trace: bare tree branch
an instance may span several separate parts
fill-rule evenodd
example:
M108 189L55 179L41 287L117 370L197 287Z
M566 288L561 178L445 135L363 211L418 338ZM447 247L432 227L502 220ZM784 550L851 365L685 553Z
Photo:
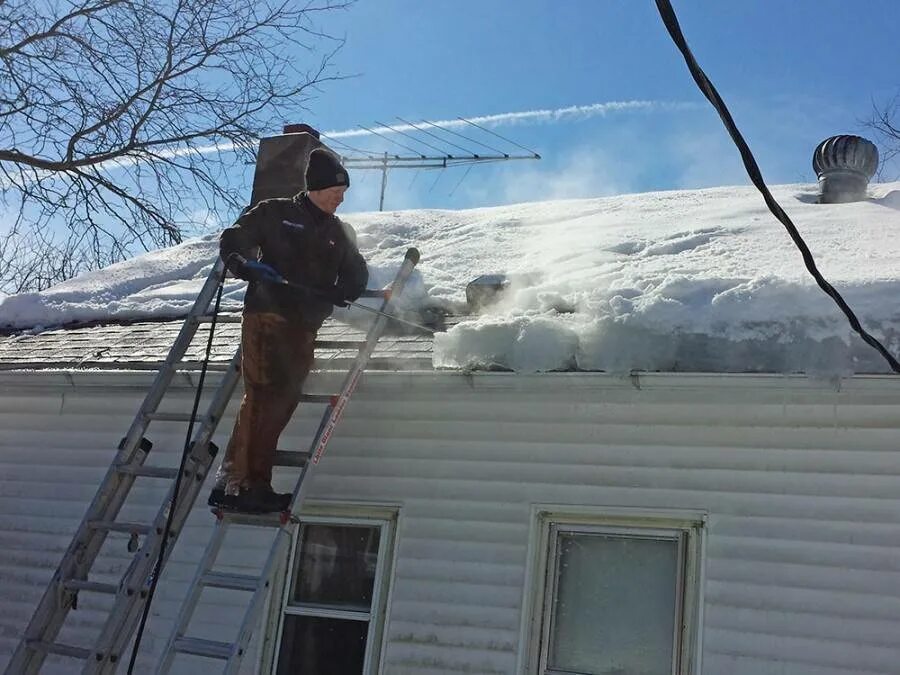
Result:
M880 158L879 167L876 175L879 181L897 180L899 176L894 165L894 161L900 154L900 94L896 94L891 100L881 104L873 101L871 118L864 124L878 136L878 142Z
M334 71L335 56L343 43L318 25L330 12L348 7L352 0L0 0L0 200L7 213L0 212L0 290L7 292L43 288L74 273L120 260L138 251L173 244L197 230L193 212L199 208L225 221L244 205L246 186L240 182L258 138L303 113L322 84L344 77ZM38 247L54 251L55 262L24 260L30 252L48 259Z

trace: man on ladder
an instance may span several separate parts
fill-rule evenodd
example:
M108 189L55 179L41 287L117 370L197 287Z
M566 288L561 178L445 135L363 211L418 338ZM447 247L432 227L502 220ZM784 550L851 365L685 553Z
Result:
M232 274L248 281L242 319L241 360L244 394L234 428L208 502L212 507L260 514L288 509L292 495L274 493L271 484L272 468L279 436L286 427L300 399L304 382L313 363L316 333L333 308L357 299L365 288L368 278L366 263L358 251L354 230L334 215L349 186L349 176L336 155L321 147L311 151L305 175L306 191L289 198L263 199L222 233L219 252Z

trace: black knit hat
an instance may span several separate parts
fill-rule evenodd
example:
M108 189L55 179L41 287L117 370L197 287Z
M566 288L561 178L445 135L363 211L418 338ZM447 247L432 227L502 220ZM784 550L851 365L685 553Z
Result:
M336 155L323 148L316 148L310 153L305 176L307 190L311 191L324 189L336 186L342 186L349 187L350 183L348 174Z

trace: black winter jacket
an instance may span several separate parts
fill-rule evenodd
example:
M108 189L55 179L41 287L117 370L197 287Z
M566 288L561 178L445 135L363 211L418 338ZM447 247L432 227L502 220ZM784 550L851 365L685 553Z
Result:
M223 232L220 239L220 253L228 268L238 276L242 275L241 264L243 260L258 260L273 267L287 280L315 289L328 289L336 285L343 289L345 299L354 300L364 291L368 278L367 267L356 246L356 235L352 228L335 216L326 214L313 204L304 192L292 198L277 198L264 200L240 216L234 225ZM244 309L246 313L274 312L317 329L334 308L329 301L300 293L289 287L251 281L245 294Z

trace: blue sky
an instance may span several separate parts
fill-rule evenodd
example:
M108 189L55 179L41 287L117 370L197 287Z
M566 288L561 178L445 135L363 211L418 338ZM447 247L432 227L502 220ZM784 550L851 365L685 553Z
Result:
M322 28L347 39L336 61L340 72L356 77L324 85L306 120L326 132L396 122L396 118L438 120L631 101L651 102L643 106L603 114L563 116L557 120L497 124L491 128L542 154L543 160L474 167L461 183L465 168L441 172L391 171L385 208L462 208L550 198L585 197L631 192L747 183L737 153L714 111L700 94L664 28L652 0L360 0L347 11L325 15ZM862 133L874 100L885 101L900 88L897 0L751 0L718 2L679 0L673 3L695 56L723 95L770 183L815 182L810 159L816 143L834 133ZM344 211L376 209L381 174L356 170ZM355 137L345 141L364 148L383 149L381 140Z

